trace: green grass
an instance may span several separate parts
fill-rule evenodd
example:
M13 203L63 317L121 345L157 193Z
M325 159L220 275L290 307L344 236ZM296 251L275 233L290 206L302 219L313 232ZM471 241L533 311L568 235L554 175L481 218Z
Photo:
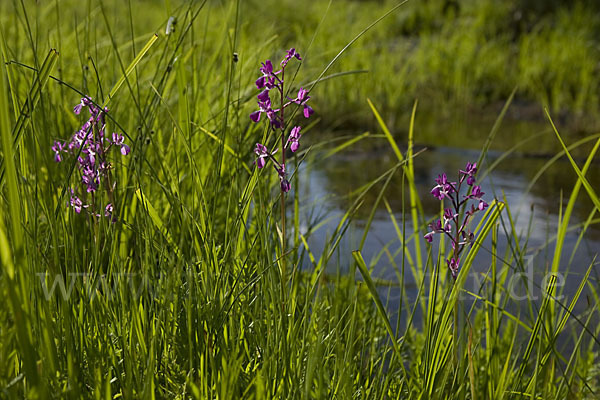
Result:
M588 265L574 295L559 300L560 284L552 277L543 300L514 304L509 293L508 276L526 268L527 237L515 227L513 211L500 192L475 230L481 240L466 253L456 285L445 269L444 246L433 248L422 239L427 223L415 185L413 142L418 141L417 95L440 89L437 103L508 98L517 82L497 79L513 46L535 46L539 58L541 45L583 34L589 14L577 7L561 12L581 17L582 25L570 26L567 15L558 20L566 34L553 39L561 30L543 23L517 42L498 34L504 27L489 25L495 14L507 15L509 8L469 4L460 30L440 16L441 2L403 5L367 32L363 30L398 3L386 2L260 2L201 2L57 1L33 3L26 0L0 3L3 61L0 68L0 126L2 145L0 228L0 292L5 301L0 310L0 398L126 398L404 398L427 399L598 398L600 387L597 263ZM307 84L324 75L356 71L319 82L312 93L315 108L325 121L343 120L358 110L378 128L398 159L389 170L365 186L355 188L348 208L318 254L309 247L310 232L319 228L319 221L300 231L305 206L295 191L287 197L288 216L287 269L281 269L278 231L279 199L276 178L253 167L252 146L267 133L248 119L256 92L253 86L260 60L279 58L291 43L306 57L293 85ZM84 93L109 106L108 130L125 133L133 152L114 161L116 223L75 214L67 205L69 188L77 182L73 161L55 163L50 147L55 139L67 140L82 122L71 110ZM546 101L553 109L594 107L596 53L584 41L570 48L578 62L557 51L530 76L534 86L520 85L531 99ZM570 156L575 144L549 122L577 177L553 243L560 249L568 230L574 202L585 193L595 206L586 223L576 227L583 238L600 210L597 190L587 180L599 141L582 167ZM385 205L398 237L374 259L364 259L361 250L378 205ZM397 311L385 304L384 287L372 274L382 255L394 262L401 295ZM367 215L361 244L348 263L341 262L339 246L357 214ZM315 162L310 153L325 145L328 157L376 134L355 137L304 147L294 164ZM482 249L494 253L477 290L463 286ZM394 39L408 33L421 36L422 44L406 50L407 61L396 52L380 50L405 46ZM395 118L407 120L408 143L399 143L386 123ZM387 197L389 182L401 182L401 209L392 209ZM566 70L573 63L582 73L548 76L557 58ZM569 256L558 250L550 271L556 274ZM482 152L482 162L504 117L502 112ZM363 35L326 72L327 66L361 31ZM489 55L474 75L470 71L481 49ZM165 24L171 15L178 16L175 32L164 35ZM412 299L405 281L415 281L419 297ZM458 64L439 54L440 48L456 54ZM499 239L510 243L505 254L498 254ZM519 57L513 68L534 66ZM481 85L499 83L484 94ZM575 313L585 294L587 306ZM313 137L314 127L303 130Z
M599 64L597 6L591 1L578 1L568 6L551 7L544 13L535 6L522 1L459 1L431 0L427 1L410 1L363 38L360 45L350 49L331 72L357 72L325 83L317 87L315 99L327 123L337 127L371 127L377 124L363 105L367 96L380 105L382 115L391 128L401 131L408 124L407 115L414 99L419 97L422 111L435 120L445 116L461 113L465 107L479 107L505 101L515 87L525 118L543 119L542 105L563 116L575 127L589 132L598 127L598 112ZM306 4L285 0L264 2L248 14L250 20L261 20L267 28L272 27L283 42L307 48L311 57L304 65L300 75L316 73L353 35L394 5L396 1L346 1L342 3L317 1ZM458 8L448 7L448 3L461 3ZM325 22L320 24L324 14Z

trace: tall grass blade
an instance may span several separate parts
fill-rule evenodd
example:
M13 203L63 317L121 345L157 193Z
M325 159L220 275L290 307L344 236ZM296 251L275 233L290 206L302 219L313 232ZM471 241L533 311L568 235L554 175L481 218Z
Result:
M179 249L173 240L165 225L162 220L153 206L149 201L144 195L141 190L142 189L137 189L135 194L141 203L143 208L146 210L151 220L159 231L163 234L170 246L172 246L176 253L180 255Z
M566 208L560 222L558 234L556 240L556 245L551 269L552 273L557 273L559 268L560 261L564 243L569 223L582 183L580 178L575 184L571 194ZM582 176L585 176L591 165L597 151L600 146L600 138L594 146L589 155L581 172Z
M402 358L398 344L384 306L380 298L374 283L371 277L367 266L360 251L357 250L352 252L352 254L358 266L358 268L363 278L371 296L376 305L377 311L385 326L397 356L402 364Z
M139 63L146 54L159 38L158 34L154 34L140 51L134 59L129 65L121 76L114 85L109 93L102 106L103 108L106 107L115 96L119 89L129 76L136 68Z
M37 368L37 353L32 345L32 329L27 312L29 301L22 308L22 303L29 294L29 290L26 286L26 278L24 250L24 233L22 225L21 203L22 199L19 187L19 176L14 157L13 136L10 127L10 118L6 80L7 75L6 66L2 61L0 65L0 132L3 155L3 164L7 177L6 182L8 209L8 214L6 216L4 206L0 214L0 238L2 269L6 272L8 296L12 311L12 316L17 332L17 339L20 349L19 354L22 358L24 371L28 381L34 390L39 390L41 395L46 395L45 387L39 387L39 374ZM5 217L9 217L11 233L8 240L4 230L4 221Z
M579 179L583 185L596 208L600 211L600 200L598 196L591 185L577 165L570 153L567 147L557 129L553 121L550 116L548 109L545 109L546 115L549 120L556 135L562 147ZM598 148L597 147L600 140L599 138L594 148Z

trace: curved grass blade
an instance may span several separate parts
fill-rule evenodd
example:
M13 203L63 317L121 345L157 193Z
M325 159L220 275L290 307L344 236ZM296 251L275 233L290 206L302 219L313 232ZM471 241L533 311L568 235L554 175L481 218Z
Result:
M248 166L243 161L239 154L236 153L235 150L225 143L218 137L213 133L201 126L199 128L201 132L205 133L209 137L214 140L221 145L223 145L226 151L232 155L234 157L240 161L240 163L245 170L250 174L252 174L252 172Z
M543 323L544 323L545 313L553 296L554 289L556 284L556 275L552 275L548 284L546 296L545 295L537 318L532 331L525 351L521 359L521 364L514 382L515 385L519 384L527 366L527 362L529 359L533 350L533 346L538 338L538 334Z
M58 53L55 49L51 49L42 64L27 97L25 102L22 107L12 133L13 141L13 147L16 148L18 144L23 131L29 121L33 111L37 105L41 97L41 93L48 81L51 73L58 60Z
M511 93L509 97L505 103L499 115L495 121L490 133L487 138L477 163L478 166L482 165L483 161L484 161L491 144L500 128L502 122L507 111L509 107L512 102L517 90L516 86Z
M371 136L369 132L364 132L363 134L356 136L355 136L350 139L343 142L343 143L328 151L321 157L322 160L330 157L334 155L355 143L370 136Z
M12 150L4 154L12 154L17 148L22 134L29 120L41 97L41 93L47 82L51 72L56 64L58 57L58 52L51 48L35 78L26 100L22 107L12 131L8 126L2 129L8 129L2 132L10 133L10 139L12 142ZM0 160L0 186L4 184L5 164L5 159ZM4 62L3 64L2 70L5 71ZM1 73L4 77L4 72ZM4 98L8 98L6 95Z
M548 118L557 137L574 170L588 193L589 196L596 208L600 211L600 199L589 182L584 175L575 162L568 149L566 145L562 139L553 121L550 116L548 109L546 108L545 110L547 118ZM597 140L600 142L600 139Z
M390 337L393 347L401 365L403 366L402 357L398 344L384 306L380 299L373 281L360 251L360 249L352 252L353 257L357 263L359 270L376 305L378 313L380 316Z
M418 215L424 215L422 205L419 199L414 180L414 171L412 159L414 157L412 146L414 134L414 122L418 103L415 101L412 111L409 129L409 146L406 159L402 154L385 122L370 99L366 99L383 132L399 162L407 161L407 165L402 165L409 185L409 192L411 215L413 222L413 228L415 233L415 237L418 238L420 225ZM421 250L419 240L415 240L415 249L416 265L422 270L422 263Z
M12 311L12 316L16 329L19 348L19 357L23 362L23 368L30 385L36 390L40 380L37 365L38 355L32 344L32 330L28 314L29 302L25 301L29 293L25 283L25 271L22 264L25 258L23 249L24 235L21 223L21 197L18 181L18 174L13 154L13 137L11 133L8 100L5 77L6 73L5 63L0 63L0 131L1 147L3 151L7 178L8 202L8 210L10 214L11 236L9 242L4 231L4 222L0 222L0 258L9 282L6 286ZM41 396L46 395L44 387L40 385ZM5 219L4 208L0 213L0 219Z
M555 250L552 263L551 270L552 273L557 273L559 266L563 250L563 246L565 239L570 219L583 181L580 178L575 184L562 218L560 221L556 242ZM600 145L600 140L598 140L589 155L581 172L584 177L589 169L597 151Z
M109 93L105 101L104 100L103 108L107 106L108 104L116 94L122 85L128 77L135 69L141 60L146 54L154 44L159 37L158 34L154 34L140 51L134 59L129 65L123 74L115 84Z
M568 307L565 311L564 314L555 331L552 339L552 343L554 343L566 325L569 317L573 315L573 311L575 306L587 283L591 272L595 264L596 258L595 256L588 268L584 277L581 282ZM547 352L542 360L541 364L544 364L551 352Z
M147 212L155 226L156 226L166 239L168 243L172 246L178 256L180 255L179 249L172 239L162 220L152 205L147 199L142 192L141 189L137 189L135 193L140 202L141 202L142 206Z

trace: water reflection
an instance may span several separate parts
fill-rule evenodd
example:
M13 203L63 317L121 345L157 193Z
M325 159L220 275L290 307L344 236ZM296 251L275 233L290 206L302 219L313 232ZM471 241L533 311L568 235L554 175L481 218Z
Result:
M557 231L560 206L565 207L576 180L576 176L567 160L558 160L527 190L533 178L548 160L521 156L508 156L488 173L481 184L488 200L505 198L512 213L521 244L527 246L525 261L532 270L532 277L538 289L543 276L552 262L554 247L553 237ZM325 242L333 233L340 219L357 197L356 189L374 180L394 165L396 158L382 140L378 145L368 144L365 149L357 148L321 161L316 151L300 169L300 193L302 197L304 229L321 219L329 218L317 231L311 233L308 242L312 252L318 257L324 249ZM427 148L414 159L416 185L427 220L439 214L440 203L429 194L438 174L446 172L453 177L469 161L477 160L480 151L443 147ZM401 246L392 221L382 202L377 209L363 249L363 254L367 262L378 257L373 276L398 284L398 267L402 262ZM574 228L567 235L561 260L561 271L565 276L564 294L568 297L575 292L583 275L600 249L600 224L591 225L578 244L580 228ZM366 197L329 267L332 273L337 268L344 270L351 264L351 251L358 248L367 219L383 184L378 184ZM402 206L408 207L408 192L402 193L402 172L397 171L384 194L401 228L403 221ZM586 221L594 207L582 188L570 222L571 228ZM499 228L501 238L496 255L498 264L515 266L504 230L511 230L506 218ZM491 243L489 238L477 257L473 267L474 272L486 273L492 262ZM393 309L399 293L398 288L383 287L381 296L387 297ZM595 164L590 170L588 178L593 187L600 188L600 168ZM417 289L407 266L405 286L408 294L416 295ZM484 173L502 154L491 152L478 175ZM597 286L600 269L597 265L589 279ZM409 216L406 220L406 230L410 233L411 221ZM305 261L304 268L310 268L309 262ZM421 247L425 250L425 240Z

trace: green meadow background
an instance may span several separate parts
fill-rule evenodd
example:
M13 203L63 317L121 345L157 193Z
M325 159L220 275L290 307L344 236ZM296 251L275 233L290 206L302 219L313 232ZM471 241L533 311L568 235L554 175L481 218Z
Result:
M409 0L260 1L8 0L1 2L0 129L1 134L0 201L0 398L188 399L231 398L597 399L600 395L598 264L594 257L563 297L557 278L572 253L562 250L566 234L576 232L578 245L598 223L599 189L586 176L597 168L600 80L600 8L595 1L476 0ZM517 120L546 128L549 134L518 147L521 152L563 162L572 179L568 191L556 191L558 227L546 241L548 278L541 299L514 303L508 290L509 275L526 270L529 232L517 230L510 202L498 197L474 227L480 241L469 249L455 284L445 270L447 243L431 247L422 238L429 222L416 187L415 163L421 150L413 144L476 149L482 174L495 166L485 162L488 151L507 152L530 135L526 124L495 141L499 127ZM286 197L287 218L286 253L281 253L280 195L276 175L253 166L255 142L275 140L262 124L252 124L248 116L256 107L258 66L266 59L280 60L289 47L296 47L304 61L293 64L289 88L309 87L315 114L303 129L303 147L291 164L293 190ZM107 130L124 134L132 153L112 158L117 222L76 213L68 206L69 192L79 181L73 158L57 164L50 148L55 140L68 140L84 121L71 111L85 94L108 107ZM391 150L393 164L377 178L352 188L344 212L333 232L322 240L323 251L312 251L309 238L321 222L302 220L299 171L316 159L344 154L363 138L367 129ZM397 307L392 310L386 303L386 288L372 274L380 256L365 260L362 249L378 206L395 226ZM339 245L357 214L364 220L357 251L339 258ZM486 239L491 260L477 269L486 271L476 292L463 286ZM486 135L469 135L451 126L455 123L491 126ZM571 224L571 215L584 201L586 220ZM386 193L391 181L400 186L391 205ZM409 297L405 279L414 282L417 297ZM508 244L500 255L498 241ZM167 35L167 20L175 21Z

